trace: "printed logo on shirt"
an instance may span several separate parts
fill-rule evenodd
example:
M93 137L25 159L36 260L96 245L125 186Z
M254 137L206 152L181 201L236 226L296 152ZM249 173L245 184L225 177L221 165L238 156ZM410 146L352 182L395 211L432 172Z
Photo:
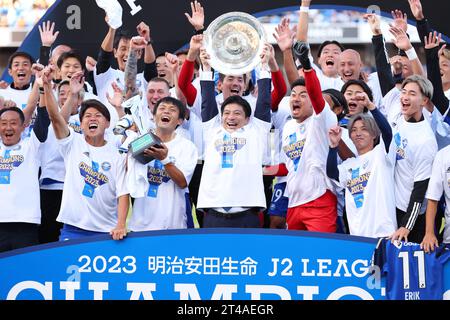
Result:
M217 151L222 155L222 168L233 168L233 158L235 153L246 145L246 138L239 138L235 137L235 138L231 137L227 132L222 139L217 139L215 142L215 147Z
M360 175L360 170L359 168L352 170L351 168L351 173L352 177L347 183L347 188L348 190L351 194L353 196L356 208L360 208L363 206L364 202L364 194L363 194L368 182L371 173L369 172Z
M11 156L10 153L11 150L6 150L4 156L0 158L0 184L5 185L9 185L11 182L11 173L14 169L18 167L24 162L24 158L23 155L15 155Z
M396 146L396 160L401 160L406 158L405 148L407 147L408 143L407 139L402 139L399 133L396 133L394 137L394 139Z
M153 166L148 166L148 170L147 175L149 184L149 188L147 196L152 198L156 198L158 194L158 191L159 187L162 183L166 183L171 179L170 177L164 169L163 165L159 160L155 160Z
M71 122L69 123L69 127L73 129L75 133L81 134L83 133L82 131L80 122L76 121L77 122Z
M103 162L101 165L101 166L103 170L104 171L108 171L110 170L112 166L111 167L111 163L107 162Z
M84 162L79 163L79 168L81 176L84 177L85 185L83 190L82 195L89 198L93 198L95 191L98 187L103 185L109 182L108 177L99 171L99 164L93 161L92 162L92 166L90 166Z
M296 133L292 133L289 137L290 144L287 145L283 147L283 149L285 153L293 162L295 171L297 171L298 167L302 154L306 140L307 139L303 139L299 141L297 141L297 137Z

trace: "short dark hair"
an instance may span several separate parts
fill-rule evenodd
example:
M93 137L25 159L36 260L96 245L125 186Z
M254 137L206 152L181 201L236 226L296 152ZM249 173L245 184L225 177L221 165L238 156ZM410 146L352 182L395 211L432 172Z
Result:
M58 84L57 89L58 87L58 94L59 92L60 91L62 86L67 85L71 86L70 85L70 81L68 80L63 80Z
M29 60L31 65L36 62L35 61L34 58L29 54L25 52L19 51L18 51L14 53L9 57L8 64L8 68L11 69L12 67L13 60L17 57L23 57Z
M164 83L167 87L169 91L170 89L171 88L169 83L166 79L159 77L155 77L151 79L148 83L149 85L151 82L158 83Z
M357 85L361 87L362 87L363 91L367 94L370 101L373 102L373 95L372 91L368 85L363 81L361 80L357 80L353 79L348 81L342 86L341 91L342 94L345 94L345 92L349 86L353 85Z
M176 50L175 54L178 58L179 55L186 55L188 54L188 50L186 49L182 49L177 51Z
M110 114L108 109L104 104L99 101L95 99L90 99L82 102L79 114L80 122L82 121L85 113L87 109L92 108L93 108L100 112L108 121L109 122L111 118L110 119Z
M83 71L85 69L84 62L83 58L81 56L77 51L73 50L70 51L62 53L58 59L57 64L58 68L61 69L61 67L65 60L70 59L68 58L73 58L79 61Z
M320 58L322 52L325 47L326 46L332 44L336 45L337 46L343 51L345 50L344 46L337 41L335 40L326 40L328 41L324 41L320 46L318 50L318 57Z
M5 108L1 110L0 111L0 120L2 116L2 115L7 112L10 111L18 113L22 124L25 122L25 116L23 112L20 108L16 107L7 107L9 108Z
M231 96L224 100L224 101L221 106L221 115L223 115L224 110L227 105L232 104L237 104L239 105L243 108L246 118L248 118L251 116L252 110L250 105L248 101L243 98L239 96Z
M223 82L224 78L227 76L231 76L233 75L224 75L226 74L219 73L219 80ZM247 74L243 74L238 76L242 76L244 80L244 83L247 79ZM234 74L233 76L236 77Z
M124 39L126 40L130 40L132 39L132 35L129 31L125 29L119 28L116 32L113 43L113 48L116 49L118 48L120 41L120 40Z
M177 107L179 111L179 119L184 119L186 114L186 108L183 103L179 100L175 98L169 96L161 99L157 102L153 110L153 115L156 115L157 110L160 104L162 103L166 103L171 104Z
M305 78L301 77L297 79L291 84L291 91L294 87L299 86L306 86Z

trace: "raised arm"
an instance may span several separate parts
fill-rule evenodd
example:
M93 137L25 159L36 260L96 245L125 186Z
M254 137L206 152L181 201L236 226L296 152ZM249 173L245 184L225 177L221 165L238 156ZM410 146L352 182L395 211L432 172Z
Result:
M84 73L81 71L73 75L70 80L70 90L69 95L65 103L61 108L60 113L64 119L67 124L74 110L78 108L80 100L80 92L84 89L85 80Z
M53 70L53 66L48 66L43 70L42 80L44 91L44 96L48 113L57 139L63 139L69 136L70 132L67 124L65 120L61 114L60 114L58 106L55 98L53 92L51 80L51 73Z
M307 42L308 40L309 15L309 9L311 2L311 0L302 0L301 3L299 18L297 29L297 33L296 38L299 41Z
M426 76L421 63L405 31L397 27L391 25L389 30L394 37L394 42L397 48L404 51L407 55L412 64L412 69L414 74L419 75Z
M56 23L49 21L45 22L43 24L38 27L39 29L41 41L42 45L41 44L40 52L39 63L45 66L48 65L50 58L51 48L59 34L59 31L54 32L55 24Z
M339 182L339 173L337 161L338 149L339 144L341 140L342 132L342 128L338 125L329 129L329 133L328 131L330 145L329 146L329 151L327 159L327 166L326 168L327 176L332 179Z
M139 94L139 89L136 84L138 61L139 50L144 49L147 45L147 41L143 37L137 36L139 37L133 37L130 42L130 49L128 58L125 69L125 89L126 95L128 99L133 97Z
M281 22L275 29L275 33L273 35L276 40L279 47L283 54L283 61L284 67L289 83L292 84L299 76L297 68L295 64L294 59L292 52L293 39L296 35L295 30L290 28L289 19L285 17ZM272 109L274 108L274 104L272 102Z
M271 110L275 112L278 110L278 106L281 101L286 94L287 90L286 84L282 73L279 67L275 57L275 53L274 49L271 45L267 44L266 46L269 57L267 64L271 73L271 77L274 89L271 94Z
M323 110L325 106L325 101L323 97L320 82L312 66L309 56L310 51L307 43L302 42L299 46L298 51L300 53L299 57L302 65L305 76L305 82L307 91L316 114L320 114Z
M370 101L365 92L357 95L357 100L362 99L366 101L368 110L370 111L381 132L381 133L385 146L386 153L388 153L392 139L392 129L389 123L383 114L376 108L375 104Z
M38 81L35 81L31 92L28 98L26 107L23 110L23 111L25 118L25 123L28 124L30 123L37 106L40 98L39 87L42 83L39 84ZM44 68L44 66L40 64L33 64L32 69L32 71L36 79L39 79ZM45 105L43 100L40 105Z
M180 88L178 83L180 70L179 65L179 60L177 56L173 54L166 52L165 55L167 63L169 68L172 72L173 76L173 82L175 85L176 94L178 99L185 105L187 104L186 98Z
M201 112L202 122L207 122L209 121L218 115L218 108L215 96L215 81L214 83L211 67L209 63L210 57L206 50L202 49L201 51L200 58L202 66L203 71L200 77L205 77L200 81L201 89L202 103L201 108ZM205 78L209 75L208 79Z
M144 50L144 79L148 82L152 79L157 76L156 61L156 57L152 43L151 35L149 26L142 21L137 27L137 31L139 36L145 40L147 44Z
M262 55L261 53L260 78L257 83L258 87L258 94L254 116L259 119L266 122L271 122L271 116L270 112L272 95L271 94L271 78L268 71L274 70L278 67L275 60L274 55L274 49L270 44L266 43L264 47Z
M385 45L385 40L382 34L380 24L380 20L378 16L374 14L365 14L364 17L368 22L373 34L372 41L375 58L378 79L379 81L382 94L384 96L392 89L395 87L395 82L392 73L387 52Z
M192 85L192 81L194 74L195 62L200 53L200 49L203 43L203 35L194 35L191 39L190 43L190 47L185 61L182 66L179 76L178 83L179 87L186 99L189 106L193 105L196 99L197 93L197 89Z
M113 53L114 49L114 39L116 34L116 30L109 26L108 31L101 45L101 49L99 53L97 61L98 61L96 71L98 75L106 72L111 66L114 55ZM106 23L108 20L108 16L106 16L105 19Z
M438 109L441 114L444 115L449 107L449 101L444 92L440 70L439 61L439 55L441 54L441 50L443 50L447 47L444 44L440 51L439 48L439 44L441 40L441 35L437 36L437 32L431 33L424 39L425 44L425 48L427 71L427 76L433 85L433 93L432 102Z

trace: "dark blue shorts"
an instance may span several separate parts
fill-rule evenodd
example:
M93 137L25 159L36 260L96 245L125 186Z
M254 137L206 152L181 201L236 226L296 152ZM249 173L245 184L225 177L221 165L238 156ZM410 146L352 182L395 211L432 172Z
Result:
M269 215L274 216L286 217L286 215L288 207L288 198L284 196L284 194L286 187L287 183L285 181L284 183L280 183L275 185L271 201L271 204L269 210Z
M76 227L71 225L65 224L61 230L61 233L59 239L59 241L64 241L83 238L90 236L101 235L109 234L110 233L97 232L85 230Z

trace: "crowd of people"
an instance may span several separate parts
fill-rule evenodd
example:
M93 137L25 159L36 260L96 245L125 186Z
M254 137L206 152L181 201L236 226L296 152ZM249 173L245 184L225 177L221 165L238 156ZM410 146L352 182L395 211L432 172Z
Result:
M394 21L390 29L399 52L394 57L387 57L379 16L367 13L364 18L370 26L377 73L363 73L360 53L331 39L321 44L317 58L312 57L308 42L309 0L302 0L296 28L286 16L279 22L274 35L283 54L283 69L278 65L272 45L265 44L254 72L239 74L217 74L211 63L211 53L204 48L205 10L197 0L191 3L192 12L185 14L194 29L188 50L156 55L149 26L142 21L133 32L110 27L99 47L98 57L83 59L69 43L52 47L59 33L49 21L39 26L42 44L38 63L27 52L16 52L9 59L9 72L14 81L0 90L0 199L4 205L0 211L0 252L37 244L107 234L116 240L124 239L128 232L193 228L195 218L201 228L270 228L346 234L376 238L384 237L420 243L426 252L432 251L440 242L450 243L450 52L424 15L420 0L408 0L426 53L426 71L408 37L406 16L398 10L392 12ZM146 136L156 141L135 154L129 146ZM138 61L144 61L144 69L138 73Z
M0 27L21 28L30 28L34 26L45 13L48 8L56 1L54 0L0 0Z

